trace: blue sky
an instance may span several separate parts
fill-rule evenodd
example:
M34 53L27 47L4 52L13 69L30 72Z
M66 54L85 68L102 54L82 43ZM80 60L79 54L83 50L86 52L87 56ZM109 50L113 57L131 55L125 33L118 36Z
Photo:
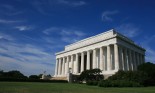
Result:
M37 74L43 73L44 70L49 74L54 74L55 62L55 53L64 50L64 46L85 38L95 35L114 28L119 32L127 36L146 49L146 61L150 61L155 63L155 10L155 0L0 0L0 69L5 71L16 70L20 71L26 75Z

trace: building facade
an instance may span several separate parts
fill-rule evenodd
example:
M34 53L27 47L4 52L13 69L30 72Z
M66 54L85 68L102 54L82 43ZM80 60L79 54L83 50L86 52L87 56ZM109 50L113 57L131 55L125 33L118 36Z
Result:
M136 70L138 65L139 65L145 62L145 49L135 44L133 41L112 29L106 32L87 38L74 43L69 45L65 46L65 50L60 52L56 53L56 60L55 73L55 77L66 77L69 72L76 75L79 75L82 71L92 69L98 68L102 70L102 74L105 76L109 76L116 73L118 70L122 70L126 71L131 70Z

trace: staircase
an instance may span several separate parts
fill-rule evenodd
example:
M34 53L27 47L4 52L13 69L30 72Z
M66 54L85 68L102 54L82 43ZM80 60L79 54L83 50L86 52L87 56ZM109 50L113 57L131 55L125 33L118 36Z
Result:
M67 80L67 77L52 77L51 80Z

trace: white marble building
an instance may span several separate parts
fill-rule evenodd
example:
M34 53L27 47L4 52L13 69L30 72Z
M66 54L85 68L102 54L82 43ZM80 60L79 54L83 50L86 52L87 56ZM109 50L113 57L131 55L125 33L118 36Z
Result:
M74 43L69 45L65 46L65 50L60 52L56 53L56 62L55 73L55 77L66 77L69 71L74 74L79 75L82 71L91 69L98 68L102 70L102 74L105 76L109 76L113 74L119 70L126 70L124 71L132 70L136 70L138 65L144 63L145 61L145 49L135 44L133 41L112 29L106 32L87 38Z

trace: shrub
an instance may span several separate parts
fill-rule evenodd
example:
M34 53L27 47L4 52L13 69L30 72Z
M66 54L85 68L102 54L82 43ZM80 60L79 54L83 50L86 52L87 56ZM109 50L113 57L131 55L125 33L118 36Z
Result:
M117 73L108 78L108 80L118 80L131 81L136 82L142 84L145 82L146 79L147 81L148 77L147 73L146 73L142 71L118 71Z
M103 79L104 78L103 75L100 75L101 71L100 69L93 69L89 70L86 70L81 73L78 79L80 83L81 82L86 81L86 82L89 81L99 81Z
M100 86L98 87L140 87L141 85L139 83L131 81L119 80L104 80L100 81L98 85Z
M24 79L12 78L0 78L0 81L4 81L15 82L42 82L55 83L68 83L68 81L64 80L48 80L34 79L30 79L26 78L28 79Z
M155 86L155 64L148 62L143 64L142 64L138 66L138 71L142 71L148 74L148 77L143 83L144 86Z

